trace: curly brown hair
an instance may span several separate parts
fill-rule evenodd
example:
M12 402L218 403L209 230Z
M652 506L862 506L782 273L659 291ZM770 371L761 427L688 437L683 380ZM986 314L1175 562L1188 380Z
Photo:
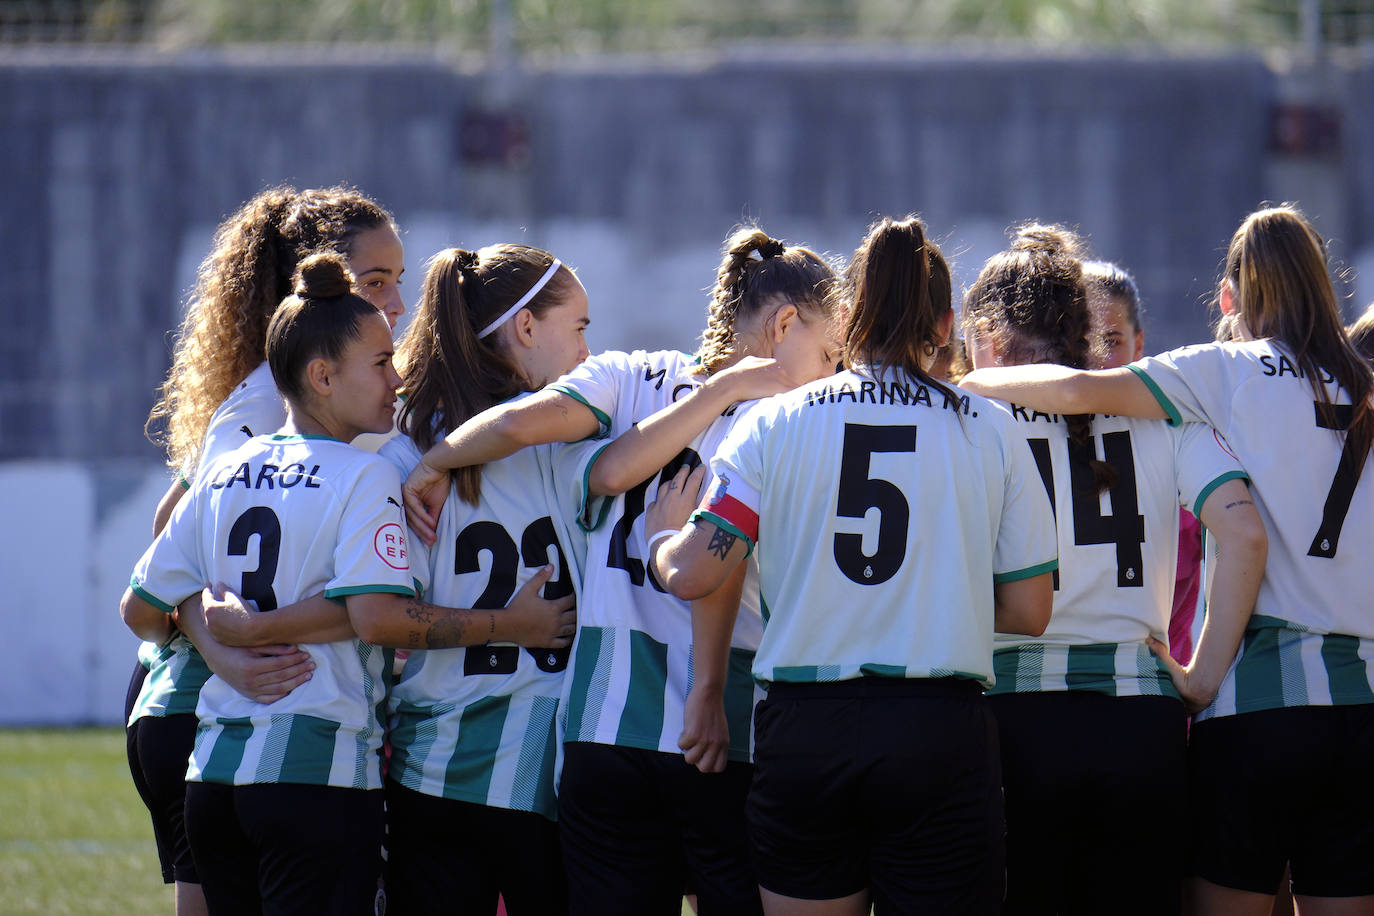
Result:
M353 239L358 233L395 222L386 210L351 187L299 190L283 185L265 189L241 206L217 228L210 253L198 268L196 284L176 338L172 365L144 429L151 440L167 449L168 465L189 476L194 470L206 429L215 410L244 377L265 360L266 327L280 302L291 292L291 279L298 263L313 251L326 248L347 257Z

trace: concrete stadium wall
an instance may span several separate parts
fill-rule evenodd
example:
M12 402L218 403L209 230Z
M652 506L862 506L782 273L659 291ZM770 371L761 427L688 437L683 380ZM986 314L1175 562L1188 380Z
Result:
M178 57L0 56L0 179L4 187L0 242L12 265L0 290L10 334L0 335L0 458L1 578L19 587L0 599L0 629L20 664L1 675L0 723L114 721L135 641L118 622L116 605L166 479L141 427L168 362L169 334L216 222L267 183L356 184L391 207L406 233L409 296L415 295L427 256L442 247L518 239L549 248L578 268L593 301L592 349L695 345L722 238L740 219L757 218L771 233L844 257L875 215L921 212L967 282L1004 242L1006 226L1032 217L1078 225L1099 254L1131 267L1147 299L1150 350L1205 338L1203 308L1225 243L1238 220L1261 199L1303 197L1301 182L1276 188L1269 135L1280 79L1255 57L920 57L889 52L743 53L692 61L623 60L529 72L499 83L431 61L349 60L320 51ZM1374 241L1374 69L1373 63L1341 71L1338 98L1344 129L1337 154L1308 164L1345 195L1344 211L1322 230L1358 260Z

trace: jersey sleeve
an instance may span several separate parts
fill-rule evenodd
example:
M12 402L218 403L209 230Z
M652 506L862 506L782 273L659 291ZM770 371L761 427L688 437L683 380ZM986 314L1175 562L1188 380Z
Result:
M610 443L603 440L590 440L568 444L555 443L551 447L550 457L559 511L572 514L566 517L575 519L575 526L583 532L593 532L603 524L614 503L615 498L591 493L589 482L593 465Z
M1234 384L1226 368L1226 356L1220 344L1187 346L1133 362L1127 367L1142 380L1165 412L1171 425L1187 422L1208 423L1220 429L1228 429Z
M400 500L400 478L396 468L384 460L369 455L367 460L360 462L340 516L332 576L325 588L325 597L338 598L350 595L377 592L413 595L409 540Z
M417 445L406 435L398 434L382 444L376 453L395 467L403 480L420 462L422 454ZM432 585L430 562L430 548L414 534L407 524L405 531L408 555L415 591L422 596L428 592ZM456 493L451 490L449 500L456 499Z
M1196 515L1200 514L1203 505L1213 491L1228 480L1249 478L1219 432L1210 426L1200 423L1187 423L1175 432L1176 470L1180 504Z
M764 402L753 408L733 426L710 462L713 477L706 506L695 511L691 517L692 521L707 521L746 540L751 553L758 539L762 492L764 484L763 438L771 423L774 406Z
M130 587L136 595L166 613L171 613L179 603L199 591L207 584L198 541L199 514L197 508L202 490L195 490L179 501L168 523L141 557L130 578Z
M586 405L596 417L599 425L599 437L609 436L621 391L621 382L640 367L631 355L622 351L608 351L585 360L570 372L553 382L547 387L568 395Z
M1004 583L1033 577L1058 569L1057 540L1054 516L1028 442L1013 429L1008 429L1006 435L1004 486L1004 496L993 556L994 583Z

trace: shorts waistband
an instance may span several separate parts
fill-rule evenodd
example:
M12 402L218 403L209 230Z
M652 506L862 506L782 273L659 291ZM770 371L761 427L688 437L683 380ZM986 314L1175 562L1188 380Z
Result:
M970 679L957 677L925 678L908 678L865 676L859 678L821 682L775 682L767 689L768 698L789 699L816 698L841 698L875 696L901 696L963 698L981 696L984 689L981 683Z

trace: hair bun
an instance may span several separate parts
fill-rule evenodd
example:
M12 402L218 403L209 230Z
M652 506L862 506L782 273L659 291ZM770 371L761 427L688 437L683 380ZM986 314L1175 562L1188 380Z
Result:
M473 270L480 264L480 257L478 252L457 248L454 251L454 259L457 266L460 270Z
M769 237L767 240L758 245L756 249L760 256L764 260L776 257L780 257L784 254L786 247L782 241Z
M292 292L301 299L321 299L341 297L351 292L353 279L342 257L334 252L320 252L309 256L300 263L293 277Z
M1018 228L1011 245L1011 251L1043 252L1051 256L1065 255L1076 258L1080 250L1080 242L1072 232L1059 226L1034 223L1029 223Z

